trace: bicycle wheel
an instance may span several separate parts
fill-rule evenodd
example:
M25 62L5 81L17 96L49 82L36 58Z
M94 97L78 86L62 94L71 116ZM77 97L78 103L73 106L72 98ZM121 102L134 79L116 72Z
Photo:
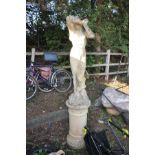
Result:
M26 100L28 100L35 96L35 95L37 91L38 85L37 86L37 81L30 75L26 74Z
M38 80L38 86L39 90L46 93L50 92L54 89L50 83L50 81L48 80Z
M66 92L71 88L72 84L72 79L69 72L65 70L57 70L54 74L52 78L51 77L51 82L56 90L61 93L64 92Z

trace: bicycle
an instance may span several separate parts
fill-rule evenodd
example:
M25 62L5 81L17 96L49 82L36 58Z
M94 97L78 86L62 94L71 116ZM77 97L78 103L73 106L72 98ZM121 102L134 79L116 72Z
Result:
M66 92L71 88L72 84L72 79L70 74L67 70L63 69L56 69L53 64L58 62L58 58L56 54L57 53L49 52L44 52L44 60L46 61L50 61L51 63L51 65L45 65L35 64L34 61L33 62L31 58L31 63L26 72L26 100L28 100L35 96L37 92L38 89L43 92L50 92L55 89L58 92L62 93Z

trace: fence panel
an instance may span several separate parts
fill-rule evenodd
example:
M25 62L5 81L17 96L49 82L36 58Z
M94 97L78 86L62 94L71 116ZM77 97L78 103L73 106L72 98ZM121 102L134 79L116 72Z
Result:
M127 66L129 65L127 61L127 63L118 62L120 63L110 63L110 56L127 56L126 54L120 53L112 53L110 49L108 50L106 51L108 52L88 52L85 54L89 55L93 55L106 56L106 63L100 64L87 65L86 67L88 68L97 67L105 67L105 72L103 73L93 73L88 75L91 76L100 76L104 75L105 76L105 80L107 81L109 80L109 76L112 75L123 74L127 74L128 76L128 69L124 71L119 71L119 70L115 72L110 72L110 66ZM44 52L35 52L35 47L34 49L33 47L31 52L26 52L27 57L28 56L31 56L31 61L34 62L35 58L35 56L40 56L44 54ZM54 52L59 56L69 56L70 53L68 52ZM58 66L58 68L70 69L69 68L71 67L69 66Z

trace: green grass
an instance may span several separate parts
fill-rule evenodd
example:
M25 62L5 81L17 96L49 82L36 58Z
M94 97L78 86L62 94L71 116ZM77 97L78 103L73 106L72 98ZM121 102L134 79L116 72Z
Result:
M34 155L47 155L49 154L45 151L41 149L39 149L38 152L33 154Z

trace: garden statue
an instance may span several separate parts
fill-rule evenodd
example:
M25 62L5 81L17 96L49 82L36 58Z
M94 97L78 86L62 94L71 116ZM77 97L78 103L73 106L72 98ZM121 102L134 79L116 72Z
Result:
M70 61L73 78L74 90L74 92L71 97L70 95L70 100L73 100L71 99L73 96L74 100L74 104L80 104L80 102L76 103L78 102L75 103L75 97L78 97L78 101L80 99L83 99L83 97L87 97L87 95L85 89L86 88L85 83L85 78L86 62L86 52L85 48L86 44L86 38L94 38L95 36L93 32L90 29L87 24L88 23L88 19L81 20L76 16L67 16L66 20L68 29L69 31L69 39L72 43L72 47L70 53ZM80 98L79 97L80 95Z
M68 101L67 99L66 104L68 108L69 114L69 133L67 136L67 144L73 148L78 149L83 148L85 144L83 139L82 128L86 126L87 122L87 118L88 108L90 105L90 101L87 95L85 82L86 61L86 52L85 48L86 44L86 38L94 38L95 36L93 32L90 29L87 24L88 23L88 19L81 20L79 17L75 16L67 16L66 21L69 32L69 39L72 43L72 47L70 53L70 61L71 69L73 77L74 92L70 95Z

